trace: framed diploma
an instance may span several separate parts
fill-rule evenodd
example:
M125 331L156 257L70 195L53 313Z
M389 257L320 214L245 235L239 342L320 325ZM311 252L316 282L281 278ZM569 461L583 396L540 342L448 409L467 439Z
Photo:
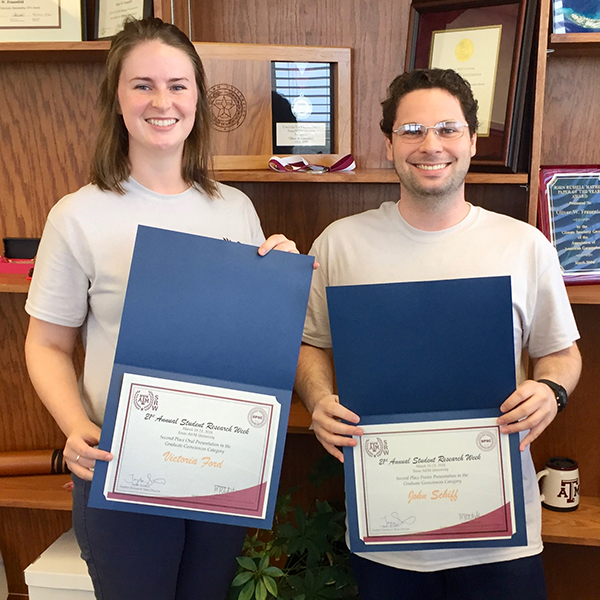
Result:
M405 69L430 68L454 69L470 83L478 105L479 126L478 130L477 153L472 160L472 167L515 171L519 169L527 170L529 154L528 138L524 129L524 113L529 109L525 92L531 64L531 46L537 2L517 0L510 2L485 2L477 1L436 3L426 2L412 2L410 33Z
M112 37L122 29L124 20L129 17L133 17L139 19L152 15L152 4L151 0L95 0L94 39L106 39Z
M540 168L540 176L538 226L555 247L557 251L564 280L568 284L590 284L600 282L600 166L562 166Z
M35 42L82 41L82 19L81 0L22 0L11 2L7 0L0 3L0 41L30 41Z
M352 551L360 552L465 547L483 547L527 544L518 434L510 436L501 433L496 421L498 410L446 413L408 414L367 418L362 420L363 436L357 439L357 446L345 449L345 467L349 530Z
M580 33L587 33L600 32L600 7L597 1L593 0L553 0L552 4L553 12L553 33L557 34Z

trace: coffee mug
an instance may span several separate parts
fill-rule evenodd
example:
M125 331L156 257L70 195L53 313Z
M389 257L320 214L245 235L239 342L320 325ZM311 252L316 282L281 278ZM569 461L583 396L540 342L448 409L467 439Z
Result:
M565 457L552 457L547 460L544 470L537 473L537 481L541 482L540 486L542 506L551 510L564 512L576 510L579 504L579 474L577 462L573 459Z

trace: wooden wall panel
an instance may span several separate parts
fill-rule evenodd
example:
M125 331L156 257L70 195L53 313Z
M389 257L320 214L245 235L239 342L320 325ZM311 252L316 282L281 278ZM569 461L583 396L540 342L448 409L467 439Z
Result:
M43 550L49 546L61 535L71 527L71 512L27 509L0 508L0 549L6 569L8 588L12 596L27 596L28 590L24 577L23 570L37 558Z
M546 544L543 556L548 594L548 598L552 600L597 600L599 596L600 584L600 570L598 566L600 562L600 548L583 546L569 546L557 544Z
M391 2L371 2L367 0L306 0L302 2L290 0L205 0L192 3L192 33L194 41L348 47L352 48L352 92L353 154L359 168L384 168L388 166L385 156L382 135L379 129L380 103L391 80L403 70L406 45L410 1L406 0Z
M25 294L16 294L0 293L0 346L2 350L2 367L0 371L0 452L52 448L62 448L64 444L64 436L36 395L27 374L23 350L28 318L23 308L26 298Z
M595 57L554 57L550 54L547 61L546 88L542 134L541 165L579 164L600 164L600 145L597 140L600 129L600 102L598 102L598 83L600 76L600 61Z
M314 240L330 222L343 217L377 207L384 201L397 201L399 196L399 184L393 184L262 183L244 183L236 182L230 184L244 191L252 200L258 212L266 235L279 232L283 233L296 242L300 251L304 253L308 251ZM526 208L527 192L524 187L511 185L499 186L479 185L473 184L466 187L466 197L471 203L515 217L526 221Z
M583 366L582 375L576 390L572 395L568 406L533 444L532 449L537 470L542 469L547 459L552 456L567 456L579 461L582 496L600 496L600 471L598 467L598 405L599 395L597 366L600 362L600 305L574 305L574 311L581 337L578 343L583 357Z
M49 209L62 196L77 189L89 181L89 164L97 127L95 105L102 66L94 63L3 63L0 72L0 104L2 108L0 130L3 147L0 153L0 184L2 207L0 214L0 235L5 236L40 236Z

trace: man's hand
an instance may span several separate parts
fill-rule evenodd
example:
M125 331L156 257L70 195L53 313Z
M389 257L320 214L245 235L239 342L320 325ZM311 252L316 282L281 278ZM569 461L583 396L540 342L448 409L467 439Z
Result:
M529 433L521 440L520 449L522 451L541 434L546 427L550 424L557 414L557 404L555 394L548 385L531 380L527 380L521 384L513 394L501 405L500 410L504 413L497 421L501 428L501 432L506 434L523 431L529 429Z
M572 345L562 350L534 359L533 376L535 380L528 380L522 383L512 395L501 405L500 410L504 413L498 420L502 433L510 433L522 431L529 429L529 433L521 441L520 450L524 451L527 446L537 438L552 421L558 412L556 397L553 391L547 384L538 382L541 378L557 382L565 388L569 395L573 391L578 381L581 371L581 357L577 346L574 342Z
M356 445L356 441L351 436L359 436L363 434L363 430L359 427L342 423L341 419L354 423L358 423L360 419L356 414L341 405L336 395L327 395L316 404L312 413L312 425L316 436L326 450L341 462L344 462L343 454L339 447L347 446L352 447Z

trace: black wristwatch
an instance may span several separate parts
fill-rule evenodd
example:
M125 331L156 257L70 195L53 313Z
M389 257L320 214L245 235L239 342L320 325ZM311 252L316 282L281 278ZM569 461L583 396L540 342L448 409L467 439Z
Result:
M568 400L568 395L564 387L557 383L550 380L545 379L541 379L537 382L543 383L547 385L551 388L554 393L557 402L558 412L560 412L567 406Z

